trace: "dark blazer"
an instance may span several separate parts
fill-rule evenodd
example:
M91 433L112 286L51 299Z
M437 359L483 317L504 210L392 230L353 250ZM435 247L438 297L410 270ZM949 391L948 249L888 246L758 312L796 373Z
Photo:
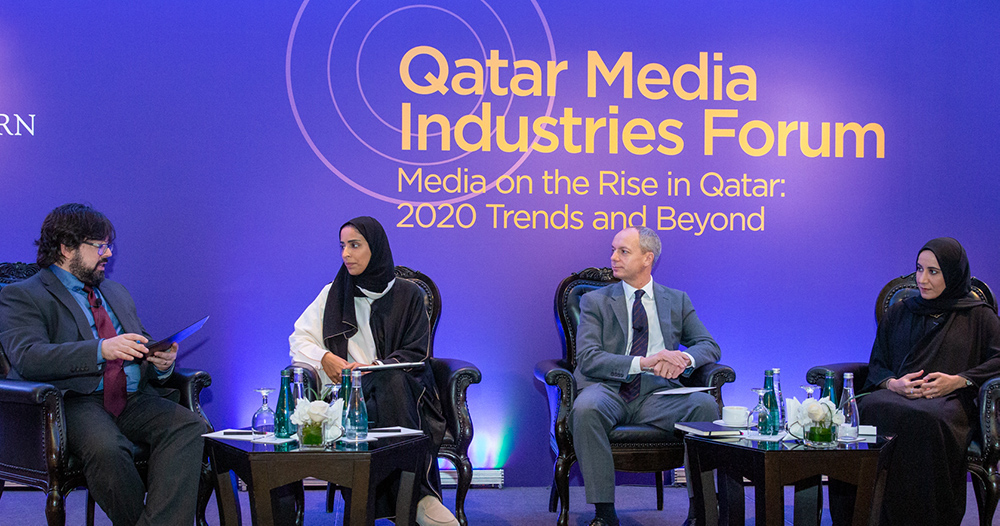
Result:
M580 389L594 383L604 382L614 389L618 389L622 381L626 380L633 357L625 354L628 342L627 334L629 317L623 284L614 283L586 294L581 299L581 314L577 338L577 365L575 376ZM685 292L653 283L653 294L665 347L671 350L681 350L680 346L693 357L698 367L719 361L721 354L720 348L699 319L688 296ZM681 387L681 382L652 375L643 378L641 395L663 388Z
M69 291L49 268L45 268L26 280L3 287L0 291L0 343L12 365L11 378L50 383L64 392L70 391L85 394L93 393L103 377L104 362L98 363L99 347L85 313ZM148 336L138 317L133 299L124 287L116 282L105 279L99 288L107 304L111 306L124 331ZM167 393L148 385L148 379L157 377L153 367L147 360L140 363L141 375L138 389L163 396Z

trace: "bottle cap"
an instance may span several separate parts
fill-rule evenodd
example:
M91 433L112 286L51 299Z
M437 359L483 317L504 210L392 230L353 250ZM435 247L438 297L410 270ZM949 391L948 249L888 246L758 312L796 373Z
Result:
M843 375L844 379L853 379L853 373L849 372L845 372Z
M284 377L291 377L291 371L287 369L283 369L281 372L281 376Z
M835 375L834 371L830 370L827 370L825 374L825 377L831 378L835 376Z
M772 370L774 373L775 374L780 374L780 368L773 368Z

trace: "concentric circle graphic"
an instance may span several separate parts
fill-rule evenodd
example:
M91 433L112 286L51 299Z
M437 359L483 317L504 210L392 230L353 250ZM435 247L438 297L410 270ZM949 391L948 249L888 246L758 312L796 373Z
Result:
M363 40L358 52L356 76L359 93L364 101L366 106L373 115L387 127L401 134L403 129L396 127L385 120L371 105L365 95L360 73L361 66L361 56L364 50L364 44L378 25L387 18L406 9L426 8L437 9L459 20L476 38L484 63L486 59L486 51L481 40L470 25L463 19L451 11L431 6L408 6L391 11L371 27ZM331 99L336 103L329 67L327 72L331 95ZM479 97L470 113L474 112L480 105L485 97L485 93ZM507 107L508 111L513 100L513 95L510 95ZM510 45L512 60L515 56L512 42ZM437 136L442 132L436 132L430 135ZM333 47L333 41L331 41L331 55ZM344 125L350 126L345 120Z
M495 187L500 177L513 175L531 153L538 134L529 134L527 150L510 153L439 149L421 150L401 148L404 130L396 118L400 101L455 122L465 115L476 117L486 101L499 108L489 124L489 141L498 131L497 118L511 115L520 102L511 89L502 97L487 91L471 96L429 97L408 92L397 72L394 79L387 72L393 67L400 67L401 48L436 44L450 49L449 58L473 59L485 64L490 50L499 51L510 64L532 52L520 51L501 15L487 2L446 2L394 5L389 2L370 3L357 0L340 14L333 0L303 0L293 22L286 49L285 68L286 88L293 116L310 149L330 171L350 186L371 197L394 204L424 202L433 205L466 201L484 192L457 193L449 199L431 200L421 194L407 199L399 182L399 196L388 190L388 179L409 168L411 174L424 168L484 176L487 191ZM535 50L536 61L556 61L555 49L550 28L536 0L527 0L540 25L541 52ZM555 95L534 101L545 109L522 110L521 115L551 117ZM435 132L428 126L423 135L441 142L445 128ZM411 130L409 139L416 143L416 133ZM486 72L485 86L491 81Z
M384 16L371 27L362 42L357 54L356 69L356 75L359 94L363 100L365 105L376 118L388 128L401 134L403 130L388 123L371 105L365 95L360 73L361 65L361 56L364 48L364 44L374 30L382 21L395 14L407 9L422 8L439 10L455 18L471 31L479 46L484 63L486 59L486 53L482 41L465 19L463 19L451 11L433 6L419 5L421 6L409 6L397 9ZM466 152L450 158L433 162L415 162L397 158L378 150L364 141L362 137L355 132L340 110L333 88L334 84L329 65L332 61L328 58L327 78L331 99L343 123L347 127L357 140L375 153L385 158L399 163L417 166L433 166L456 161L474 152ZM473 109L468 113L471 114L481 105L486 93L480 95ZM332 55L337 32L340 28L339 24L330 43L330 50L328 57ZM508 98L508 103L504 115L508 112L513 102L513 93ZM513 61L514 57L513 43L508 40ZM433 136L440 136L442 132L427 134ZM494 127L492 134L496 131Z

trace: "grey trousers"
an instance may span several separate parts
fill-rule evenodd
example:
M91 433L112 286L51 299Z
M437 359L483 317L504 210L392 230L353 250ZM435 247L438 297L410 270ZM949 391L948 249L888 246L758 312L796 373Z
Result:
M622 424L648 424L673 434L675 422L690 421L711 421L719 418L718 407L714 397L704 392L700 392L683 395L651 395L641 396L626 404L617 391L604 384L592 384L581 391L574 402L570 417L570 423L576 455L584 481L587 503L614 503L615 475L614 464L609 441L609 433L614 426Z
M137 526L153 525L190 526L194 523L204 446L201 434L207 432L206 426L198 415L186 408L165 398L145 393L129 393L125 410L116 418L104 410L102 392L90 395L65 397L64 403L69 451L82 459L88 490L115 526ZM148 443L151 451L148 466L148 486L144 485L133 461L133 443Z

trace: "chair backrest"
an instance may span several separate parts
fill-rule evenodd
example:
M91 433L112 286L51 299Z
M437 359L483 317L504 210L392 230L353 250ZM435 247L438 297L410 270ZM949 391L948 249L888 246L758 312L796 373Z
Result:
M394 272L396 277L405 279L418 285L425 292L425 303L430 324L430 332L429 353L433 358L433 344L439 319L441 314L441 302L439 289L433 281L427 275L404 266L396 266Z
M919 290L915 281L915 273L893 279L881 290L876 301L875 310L876 322L881 323L887 308L893 304L919 295ZM970 296L985 302L996 312L998 308L996 299L990 288L978 278L972 277L972 289Z
M576 350L575 345L577 330L580 319L580 302L583 295L589 292L620 281L619 279L614 277L611 268L607 267L599 268L591 267L578 272L574 273L561 282L556 292L554 304L563 332L564 346L564 359L575 371L576 361Z
M0 263L0 287L26 279L41 270L38 265L34 263ZM6 378L10 371L10 364L1 345L0 347L0 379Z

